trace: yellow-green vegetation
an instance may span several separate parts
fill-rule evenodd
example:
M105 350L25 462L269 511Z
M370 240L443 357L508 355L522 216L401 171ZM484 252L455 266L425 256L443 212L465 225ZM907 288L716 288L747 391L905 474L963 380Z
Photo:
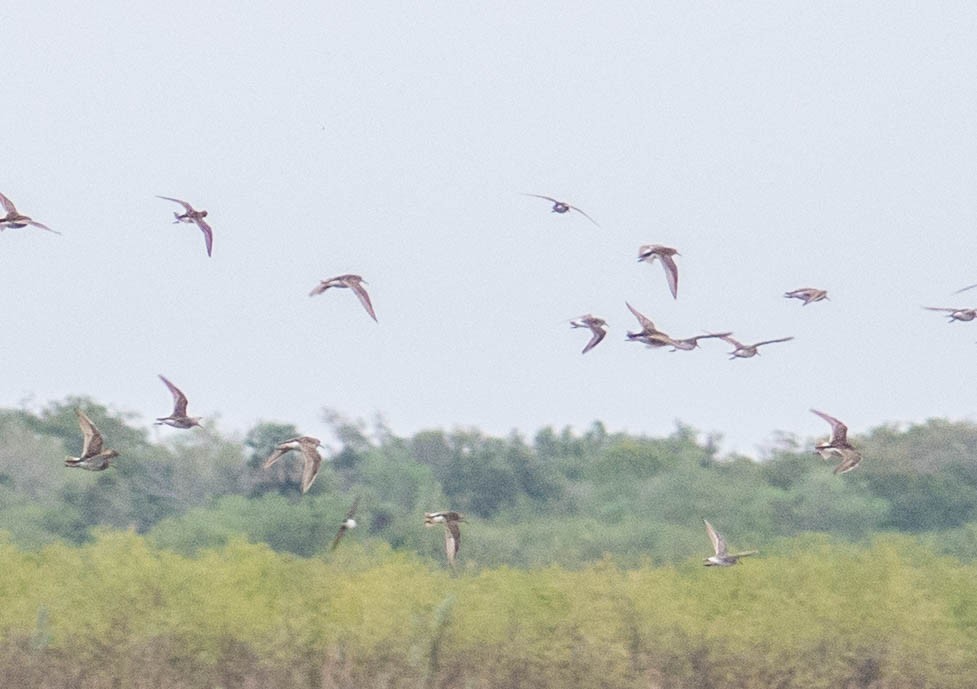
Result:
M605 688L793 687L970 688L977 673L977 566L942 556L906 536L885 536L862 546L814 535L778 542L774 550L731 568L704 568L697 559L670 566L621 567L610 557L571 571L561 567L464 569L457 575L414 554L394 551L384 544L351 542L331 555L304 558L238 539L188 556L156 547L135 532L101 530L85 545L52 544L27 552L7 541L0 543L0 673L6 686L97 688L106 687L274 687Z

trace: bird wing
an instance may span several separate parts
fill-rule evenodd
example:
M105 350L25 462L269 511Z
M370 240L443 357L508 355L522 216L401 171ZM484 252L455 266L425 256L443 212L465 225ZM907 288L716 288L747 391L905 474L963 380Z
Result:
M528 193L522 193L528 196L535 197L547 200L555 204L562 203L556 199L548 196L536 194Z
M735 348L739 349L744 348L745 345L741 342L732 337L730 333L727 335L719 335L719 338L734 346Z
M755 348L764 345L774 343L785 342L794 339L794 336L788 337L768 340L755 343L755 344L751 346Z
M345 523L340 525L340 526L332 542L330 547L330 551L334 550L347 531L347 527Z
M75 409L83 435L83 446L80 458L83 459L97 455L101 452L103 445L103 440L100 433L94 424L85 413L79 409Z
M187 212L191 212L194 210L190 204L185 201L175 198L157 195L157 198L168 200L181 204Z
M830 440L831 445L840 445L847 444L847 426L838 419L825 413L814 409L809 410L814 413L830 424L832 429L832 434Z
M355 497L355 498L353 503L346 515L346 520L351 519L354 517L360 498L359 496Z
M365 289L362 285L360 280L349 280L348 285L354 292L365 309L374 321L378 322L369 296Z
M674 259L669 255L663 254L660 256L665 272L669 288L674 298L677 298L678 278L678 269Z
M860 453L850 448L843 448L839 451L842 457L842 460L840 464L836 466L833 472L835 474L842 474L852 470L859 464L862 458Z
M179 417L186 417L188 401L185 395L174 384L161 374L157 375L165 384L171 393L174 403L174 407L172 416Z
M61 235L61 232L55 230L39 222L32 220L28 220L28 224L48 231L57 234Z
M460 546L460 529L457 521L449 520L444 523L445 529L445 540L446 554L449 562L453 567L455 558Z
M17 214L17 211L13 203L4 195L0 192L0 203L3 207L8 213Z
M658 331L654 323L648 318L635 309L630 303L626 302L626 305L631 312L636 318L642 327L645 334L650 334Z
M301 491L304 495L313 483L318 473L322 459L316 447L310 443L304 442L301 447L304 459L304 463L302 479L302 487Z
M194 217L194 221L203 234L204 235L206 250L209 258L212 254L213 236L212 227L202 218L198 217Z
M977 283L970 285L960 289L953 293L955 294L972 289L976 287L977 287Z
M712 543L716 556L722 557L726 556L727 547L724 539L713 527L707 520L703 519L710 539Z
M282 443L277 446L274 451L265 461L262 468L266 469L274 464L283 456L289 452L294 448L288 446L287 443Z
M600 227L599 223L590 216L583 210L575 206L568 204L568 207L574 210L583 215L591 221L595 226Z
M955 312L959 310L954 308L934 307L923 307L924 309L937 311L948 312Z
M592 333L592 337L582 351L584 355L603 340L606 335L606 330L601 325L591 322L588 325Z

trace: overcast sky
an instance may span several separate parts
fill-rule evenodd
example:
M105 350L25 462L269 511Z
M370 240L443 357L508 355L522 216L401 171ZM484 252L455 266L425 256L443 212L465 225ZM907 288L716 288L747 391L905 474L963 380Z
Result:
M205 415L225 433L243 433L260 420L294 423L304 433L328 437L322 407L368 419L381 412L395 432L474 426L493 434L604 422L611 429L662 436L679 421L726 437L725 448L755 454L781 430L809 439L828 432L810 406L845 419L854 434L884 423L976 418L977 323L952 323L920 306L977 307L977 292L951 293L977 280L977 7L972 3L588 3L429 3L407 10L390 3L52 2L5 2L0 190L24 212L64 234L10 228L0 235L3 316L0 331L0 406L36 408L69 395L88 395L115 410L138 412L145 424L170 412L170 396L155 375L163 372L190 396L190 413ZM677 338L722 329L747 342L794 335L752 359L729 361L726 343L706 340L698 351L670 353L623 341L636 323L624 305L627 299ZM373 323L348 289L307 297L318 281L345 272L364 276L380 323ZM636 263L638 246L649 242L678 248L679 299L671 299L661 266ZM208 211L215 235L211 259L195 226L171 224L175 205L154 195L178 196ZM609 321L606 341L582 356L588 333L567 323L588 311ZM574 203L596 219L550 213L550 205L523 192L550 195ZM804 307L782 293L806 286L828 289L831 300Z

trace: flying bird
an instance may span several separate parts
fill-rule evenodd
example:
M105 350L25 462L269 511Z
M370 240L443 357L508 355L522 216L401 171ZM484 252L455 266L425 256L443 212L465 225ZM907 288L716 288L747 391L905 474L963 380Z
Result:
M97 428L87 415L79 409L75 409L83 436L83 447L79 457L67 457L64 464L69 467L76 467L91 471L101 471L107 469L111 464L111 460L120 455L117 451L111 449L103 450L103 437Z
M743 552L730 555L727 551L727 544L723 536L717 532L709 522L703 518L703 521L715 552L714 556L709 557L704 559L704 566L731 566L736 564L740 558L756 554L757 550Z
M784 293L784 298L795 298L803 301L803 307L813 302L817 302L828 298L826 290L811 288L803 288Z
M627 341L639 341L644 343L650 347L657 347L666 346L669 342L670 338L664 332L657 329L653 321L633 307L629 302L626 302L626 306L635 317L642 328L637 332L628 331L626 337Z
M181 204L186 211L181 214L174 211L175 223L195 223L204 235L207 254L209 258L212 254L213 236L212 229L204 219L208 214L207 210L196 211L188 202L175 198L163 196L156 196L159 198L172 201Z
M591 338L581 352L585 354L603 340L606 334L606 321L590 314L587 314L569 322L572 328L589 328L592 334Z
M301 486L301 493L304 495L312 484L317 476L322 459L318 451L322 443L319 439L309 436L300 436L283 442L276 446L275 450L266 460L262 468L267 469L277 462L281 457L293 450L300 450L303 456L304 463Z
M566 202L560 201L551 197L543 195L527 193L522 194L524 195L544 199L550 201L553 205L551 211L556 213L563 214L573 210L583 215L598 227L600 226L594 219L581 209Z
M167 425L175 428L184 429L188 429L194 426L202 426L199 422L202 417L192 417L187 415L187 410L188 400L184 393L165 377L161 373L158 376L169 390L173 398L174 407L172 412L169 416L157 418L154 425Z
M835 456L840 457L841 461L835 468L833 473L838 474L846 473L856 467L862 459L861 454L847 441L847 426L838 419L818 410L813 409L809 410L829 423L831 427L831 435L828 441L820 443L815 446L815 451L825 459L830 460Z
M366 283L361 276L352 274L345 274L321 281L309 294L309 296L315 296L321 294L330 288L334 287L339 288L349 288L354 292L364 308L374 321L378 322L369 296L363 286Z
M717 338L725 338L731 336L731 332L723 333L712 333L681 339L675 339L666 336L666 340L665 344L672 346L672 351L680 350L689 351L699 347L698 341L702 339Z
M13 203L4 195L0 193L0 202L7 214L0 219L0 231L9 228L17 229L30 225L57 234L61 233L18 212Z
M463 515L453 511L446 511L442 512L425 513L425 519L424 523L426 527L431 527L439 523L443 524L445 529L445 545L447 558L450 566L454 568L455 558L460 546L460 532L459 523L464 521Z
M345 518L341 523L334 539L330 547L330 551L334 550L349 529L356 528L357 524L354 517L359 501L359 496L357 496L347 513Z
M730 354L730 359L741 358L749 358L759 354L758 347L773 343L785 342L794 339L793 337L787 337L758 342L750 345L746 345L728 335L719 337L736 348Z
M677 298L678 278L678 271L677 266L673 258L674 255L680 255L676 249L660 245L654 245L650 244L641 246L638 253L638 262L645 262L652 263L656 258L660 259L664 269L669 288L674 298Z
M949 322L958 321L965 322L974 320L977 316L977 309L972 308L966 309L962 309L935 307L922 307L928 310L931 310L945 312L949 318Z

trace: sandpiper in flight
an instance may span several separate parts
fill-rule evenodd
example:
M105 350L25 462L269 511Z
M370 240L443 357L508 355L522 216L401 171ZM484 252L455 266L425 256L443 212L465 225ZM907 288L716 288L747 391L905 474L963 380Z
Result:
M370 298L368 294L362 285L366 283L361 276L353 274L345 274L321 281L309 294L309 296L315 296L321 294L330 288L334 287L339 288L349 288L354 292L364 308L373 320L378 322Z
M566 202L560 201L551 197L543 195L527 193L522 194L550 201L553 205L551 211L556 213L563 214L573 210L583 215L598 227L600 226L594 219L581 209Z
M576 328L589 328L592 334L591 338L581 352L585 354L603 340L606 334L606 321L590 314L588 314L570 321L571 327Z
M660 245L654 245L650 244L639 247L638 262L647 262L652 263L657 258L661 260L666 276L669 288L674 298L677 298L678 276L678 271L676 263L672 257L675 255L680 255L676 249Z
M795 298L803 301L803 307L810 303L828 299L827 292L828 291L814 288L803 288L784 293L784 298Z
M923 307L924 309L945 312L948 316L949 322L958 321L965 322L974 320L977 316L977 309L972 308L962 309L935 307Z
M749 358L759 354L758 348L764 345L774 343L785 342L794 339L793 337L787 337L758 342L754 344L746 345L728 335L720 338L736 347L730 354L730 359L741 358Z
M87 415L79 409L75 410L83 436L83 448L79 457L67 457L64 464L69 467L76 467L92 471L101 471L106 469L110 466L111 460L120 455L116 450L103 450L103 439L101 433Z
M704 566L731 566L736 564L740 558L756 554L759 551L753 550L730 555L727 551L727 544L722 535L718 533L708 521L703 518L707 531L715 552L714 556L709 557L704 559Z
M815 446L815 451L825 459L832 459L834 455L840 457L841 461L835 468L833 474L843 474L855 468L861 460L861 455L847 440L847 426L838 419L818 410L812 409L810 411L820 417L831 425L831 436L828 441L820 443Z
M36 221L29 217L19 213L13 203L4 195L0 193L0 202L7 214L0 219L0 231L9 228L22 228L29 225L57 234L61 233L48 227L41 223Z
M204 235L207 254L210 257L212 253L213 237L212 229L204 219L208 214L207 210L196 211L188 202L175 198L157 195L157 197L163 199L172 201L181 204L186 211L181 214L174 211L175 223L195 223Z
M155 425L167 425L175 428L188 429L194 426L202 426L199 422L202 417L192 417L187 415L187 410L188 400L182 391L161 374L157 375L167 387L171 393L174 405L172 413L166 417L156 418Z
M626 306L639 322L641 330L634 332L628 331L625 338L629 341L638 341L643 343L650 347L662 347L669 344L670 339L664 332L657 329L653 321L633 307L629 302L626 302Z
M309 436L299 436L285 441L277 446L274 451L265 462L262 468L266 469L273 465L283 456L289 452L295 450L301 451L304 461L301 489L301 493L305 494L316 478L322 459L318 451L321 444L319 439Z
M336 535L330 547L330 551L334 550L349 529L355 528L357 524L354 517L359 501L359 496L357 496L340 525Z
M463 516L457 512L451 511L442 511L444 512L425 513L425 519L424 523L426 527L431 527L439 523L443 524L445 529L445 546L447 558L450 566L454 568L455 558L460 546L460 533L459 522L464 521Z

